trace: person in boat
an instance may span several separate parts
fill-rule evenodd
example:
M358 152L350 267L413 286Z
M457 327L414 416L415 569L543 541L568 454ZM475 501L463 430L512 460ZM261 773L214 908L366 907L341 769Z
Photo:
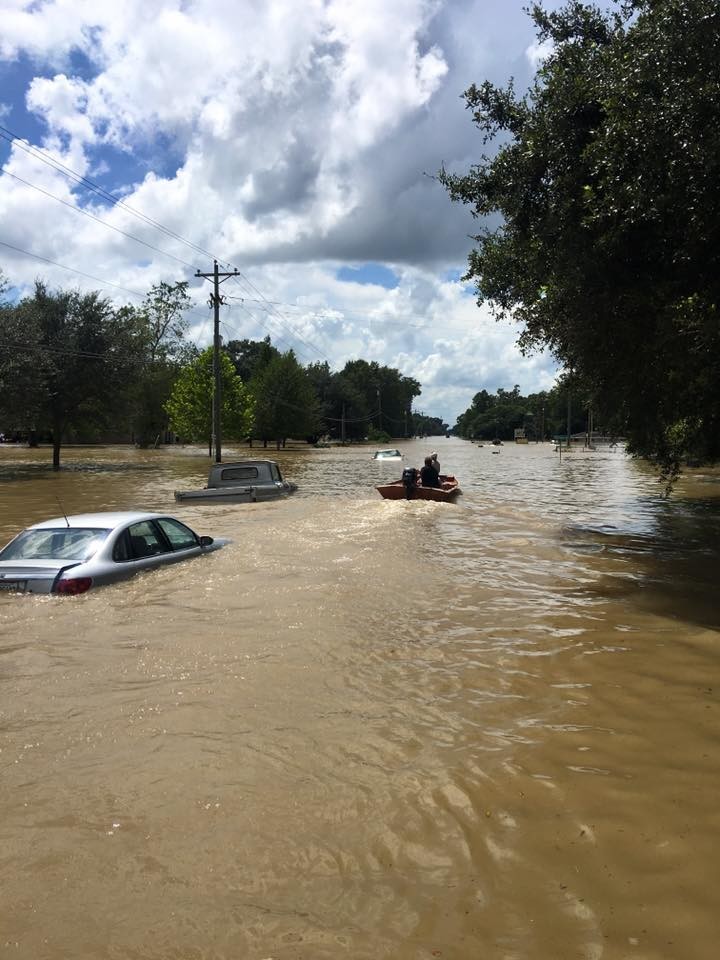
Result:
M435 468L440 478L441 470L437 452L432 452L430 456L431 456L432 464L434 468Z
M428 487L441 488L441 483L439 473L433 463L432 456L425 457L424 465L420 471L420 478L422 486Z

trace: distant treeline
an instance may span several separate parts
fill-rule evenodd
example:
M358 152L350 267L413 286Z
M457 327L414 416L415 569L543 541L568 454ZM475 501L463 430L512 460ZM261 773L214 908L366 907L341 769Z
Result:
M31 294L13 304L2 298L9 285L0 272L0 430L8 436L53 443L53 466L59 468L61 443L127 439L143 447L175 437L187 442L211 443L214 376L212 348L202 350L187 339L188 324L184 315L191 303L186 282L154 285L140 306L114 306L97 292L51 291L39 280ZM320 437L349 441L443 433L449 428L441 420L412 411L412 400L421 393L420 383L397 370L358 358L335 373L326 361L302 367L291 350L281 354L268 337L261 341L231 340L221 352L222 437L228 441L253 440L281 445L289 438L316 442Z
M511 390L499 388L494 395L482 390L474 396L470 407L459 416L453 432L462 438L490 440L494 439L509 440L514 438L516 429L524 429L527 439L540 441L558 436L565 436L569 427L571 435L592 429L596 432L603 429L602 424L593 419L593 411L583 399L582 394L573 395L572 381L562 377L559 384L550 390L522 396L517 385Z

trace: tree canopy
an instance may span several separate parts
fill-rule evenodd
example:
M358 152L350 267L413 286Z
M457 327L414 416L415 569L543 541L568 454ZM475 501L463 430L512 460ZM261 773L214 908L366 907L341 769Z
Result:
M187 441L211 441L213 429L212 420L214 384L213 347L208 347L200 353L198 357L182 369L173 386L165 407L173 429ZM221 406L220 427L224 438L238 440L248 436L251 429L253 413L253 403L250 394L236 373L230 358L222 352L220 356Z
M134 320L143 348L144 369L141 377L137 379L133 406L134 414L133 422L135 439L140 446L146 446L166 431L168 426L168 415L163 406L182 367L196 358L198 349L185 339L188 326L183 314L191 304L187 282L182 281L172 285L162 282L152 287L138 308L122 307L123 313Z
M720 8L715 0L632 0L605 14L590 4L571 2L551 14L535 3L530 11L546 56L528 93L518 97L511 83L503 89L488 82L471 86L463 95L485 142L498 141L494 156L484 155L465 175L441 171L440 178L454 200L466 203L483 223L469 258L466 278L476 281L479 302L489 302L498 317L519 322L522 350L549 346L611 430L626 436L633 451L656 459L672 472L685 457L712 461L720 456L720 324L717 317L720 280L720 74L717 67L720 44Z
M225 351L230 358L238 375L244 383L249 383L259 370L268 364L272 359L280 356L280 351L272 345L270 336L266 336L262 341L255 341L247 339L237 340L230 340L225 347Z
M453 432L467 439L502 440L513 440L516 428L523 428L529 440L538 441L551 437L566 436L569 428L571 434L586 433L590 428L589 411L571 378L564 376L551 390L522 396L518 384L511 390L499 387L494 395L484 389L475 394L469 408L459 416ZM605 432L605 424L594 421L592 428L594 432Z
M317 434L321 428L318 402L311 381L291 350L286 353L274 356L266 363L258 367L249 387L255 400L255 412L253 435L265 441L274 440L279 444L291 437L306 437Z
M375 361L368 362L362 359L347 361L344 369L338 373L335 389L328 394L336 399L333 411L335 423L340 417L343 406L345 413L346 430L349 436L405 436L411 428L411 408L413 399L421 393L421 386L415 379L403 376L399 370L379 364Z
M107 427L129 413L129 387L138 375L142 356L142 344L135 325L126 314L114 310L109 302L96 293L82 294L76 291L50 291L38 280L33 293L12 307L5 305L0 311L0 336L4 349L0 362L0 407L5 418L25 425L31 440L40 430L50 432L53 440L53 469L59 469L62 442L70 428L79 436L87 428Z

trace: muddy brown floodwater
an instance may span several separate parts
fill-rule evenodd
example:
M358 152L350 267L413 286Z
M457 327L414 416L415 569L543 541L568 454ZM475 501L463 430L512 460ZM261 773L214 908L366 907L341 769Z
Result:
M28 960L337 960L712 960L720 954L719 590L720 474L695 470L666 501L651 470L615 450L576 451L560 460L549 445L489 447L438 438L441 467L458 475L464 492L456 505L381 500L373 485L399 467L371 462L368 448L287 451L277 456L299 493L273 504L175 507L172 490L204 483L208 460L199 450L67 449L59 476L48 470L50 451L0 446L0 541L30 522L67 512L142 507L175 512L201 533L230 536L233 543L217 553L73 599L0 595L0 956ZM399 442L408 462L420 465L427 442Z

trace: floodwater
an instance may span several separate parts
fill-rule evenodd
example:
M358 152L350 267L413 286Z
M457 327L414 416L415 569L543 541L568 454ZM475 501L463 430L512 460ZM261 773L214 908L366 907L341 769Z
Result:
M442 468L459 476L464 493L455 505L381 500L373 484L399 472L397 464L372 463L369 448L282 451L276 455L298 494L275 504L175 507L172 490L203 485L208 461L200 450L67 449L59 476L49 471L50 451L0 447L0 541L24 525L65 512L140 507L173 511L202 533L231 536L232 544L209 556L74 598L0 596L0 956L25 960L336 960L714 960L720 949L719 576L720 474L701 470L684 477L668 501L650 469L609 448L558 456L548 444L496 448L437 438ZM426 441L398 443L415 466L431 447Z

